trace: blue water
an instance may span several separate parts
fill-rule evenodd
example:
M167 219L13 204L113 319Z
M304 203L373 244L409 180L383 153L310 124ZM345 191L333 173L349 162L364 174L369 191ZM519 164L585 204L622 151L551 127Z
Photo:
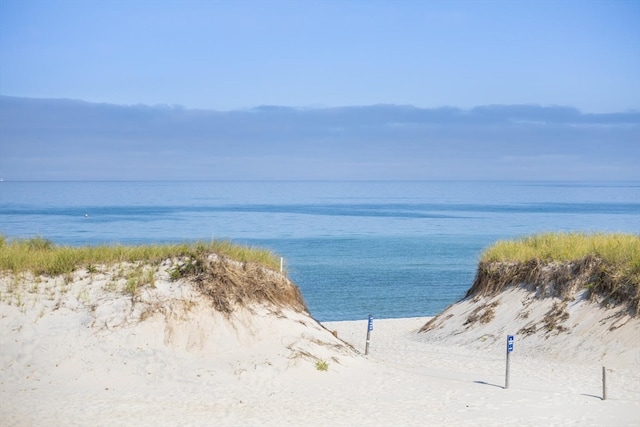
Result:
M640 182L0 182L0 233L11 238L41 235L59 244L78 245L110 243L135 244L217 239L229 239L237 243L268 248L284 257L288 275L301 289L313 316L320 321L362 319L370 313L379 318L432 315L461 298L472 283L479 255L483 249L497 240L546 231L600 231L640 233Z

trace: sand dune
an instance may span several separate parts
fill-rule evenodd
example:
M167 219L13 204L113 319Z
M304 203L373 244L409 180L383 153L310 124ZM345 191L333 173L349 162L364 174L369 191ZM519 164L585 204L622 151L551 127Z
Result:
M596 363L611 367L640 367L640 318L632 317L625 307L602 308L596 301L589 301L586 290L577 291L574 299L569 300L553 297L540 298L524 287L510 287L497 295L471 297L451 306L437 317L427 322L421 330L422 339L428 342L462 346L476 349L501 350L505 348L507 335L514 335L518 354L553 360Z
M155 285L132 295L123 292L119 272L124 266L105 267L97 274L78 272L72 277L44 278L3 276L0 280L0 327L0 425L7 426L91 425L174 426L336 426L513 425L640 426L640 374L638 370L638 319L628 319L604 338L598 326L606 316L590 319L588 309L567 307L579 324L566 333L554 335L534 334L517 338L512 360L511 387L504 390L504 335L549 310L531 305L529 316L514 324L479 323L470 328L456 320L493 301L468 301L451 307L444 316L454 315L445 322L435 321L432 332L418 333L429 318L375 320L369 356L363 356L367 321L320 323L305 312L266 303L245 305L225 314L216 310L189 280L170 281L167 262L155 274ZM516 291L504 295L495 309L495 319L515 320L526 295ZM609 365L608 400L601 401L601 364ZM570 355L558 350L570 347Z

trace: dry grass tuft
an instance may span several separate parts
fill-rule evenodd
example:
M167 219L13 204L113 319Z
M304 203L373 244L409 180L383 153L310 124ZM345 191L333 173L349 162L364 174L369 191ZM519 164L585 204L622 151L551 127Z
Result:
M567 303L565 302L560 303L556 302L543 318L544 326L548 332L556 331L563 332L568 329L564 326L560 324L565 321L569 318L569 313L566 311L567 307Z
M491 321L495 316L495 309L498 305L498 301L494 301L493 303L480 306L475 308L471 313L466 320L463 325L470 325L477 322L481 324L485 324Z
M632 315L636 316L640 314L640 283L636 282L634 278L625 275L603 261L592 256L588 256L579 261L560 263L542 263L536 259L523 263L506 262L480 263L472 286L468 291L465 297L497 295L508 287L523 286L534 292L537 298L556 297L565 300L571 299L577 290L588 289L588 297L592 300L600 300L601 304L605 306L627 305Z
M181 265L173 276L180 276L194 281L199 291L204 295L210 298L216 310L227 315L233 312L235 307L245 307L255 304L264 304L280 308L290 308L296 311L308 312L307 308L299 288L282 275L266 268L260 264L249 262L240 262L217 256L210 256L206 254L202 254L194 259L189 259Z

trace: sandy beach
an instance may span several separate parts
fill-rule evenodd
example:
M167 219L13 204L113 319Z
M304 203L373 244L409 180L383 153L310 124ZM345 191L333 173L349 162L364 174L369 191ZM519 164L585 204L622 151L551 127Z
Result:
M496 338L487 345L471 345L441 337L462 335L453 322L449 332L441 328L437 339L418 332L431 318L374 319L368 356L364 355L367 320L318 323L305 313L263 306L239 308L227 317L215 311L187 282L171 281L161 267L154 287L133 298L108 288L113 281L109 270L97 275L78 273L63 287L57 278L23 278L20 284L7 275L0 280L1 305L0 425L5 426L208 426L542 426L640 426L640 388L638 319L629 319L614 342L605 342L605 353L573 357L585 335L581 331L550 337L517 337L510 358L510 385L505 389L505 340ZM602 399L602 364L607 363L607 400ZM492 326L497 336L502 334L499 324ZM545 352L535 352L538 343ZM563 348L572 349L568 358Z

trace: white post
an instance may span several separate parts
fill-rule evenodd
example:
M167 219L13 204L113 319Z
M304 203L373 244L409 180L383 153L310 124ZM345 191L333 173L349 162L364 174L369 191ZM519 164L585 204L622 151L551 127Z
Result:
M282 275L283 271L283 257L281 257L280 260L280 272Z
M602 370L602 400L606 400L607 398L606 376L606 369L603 365Z

